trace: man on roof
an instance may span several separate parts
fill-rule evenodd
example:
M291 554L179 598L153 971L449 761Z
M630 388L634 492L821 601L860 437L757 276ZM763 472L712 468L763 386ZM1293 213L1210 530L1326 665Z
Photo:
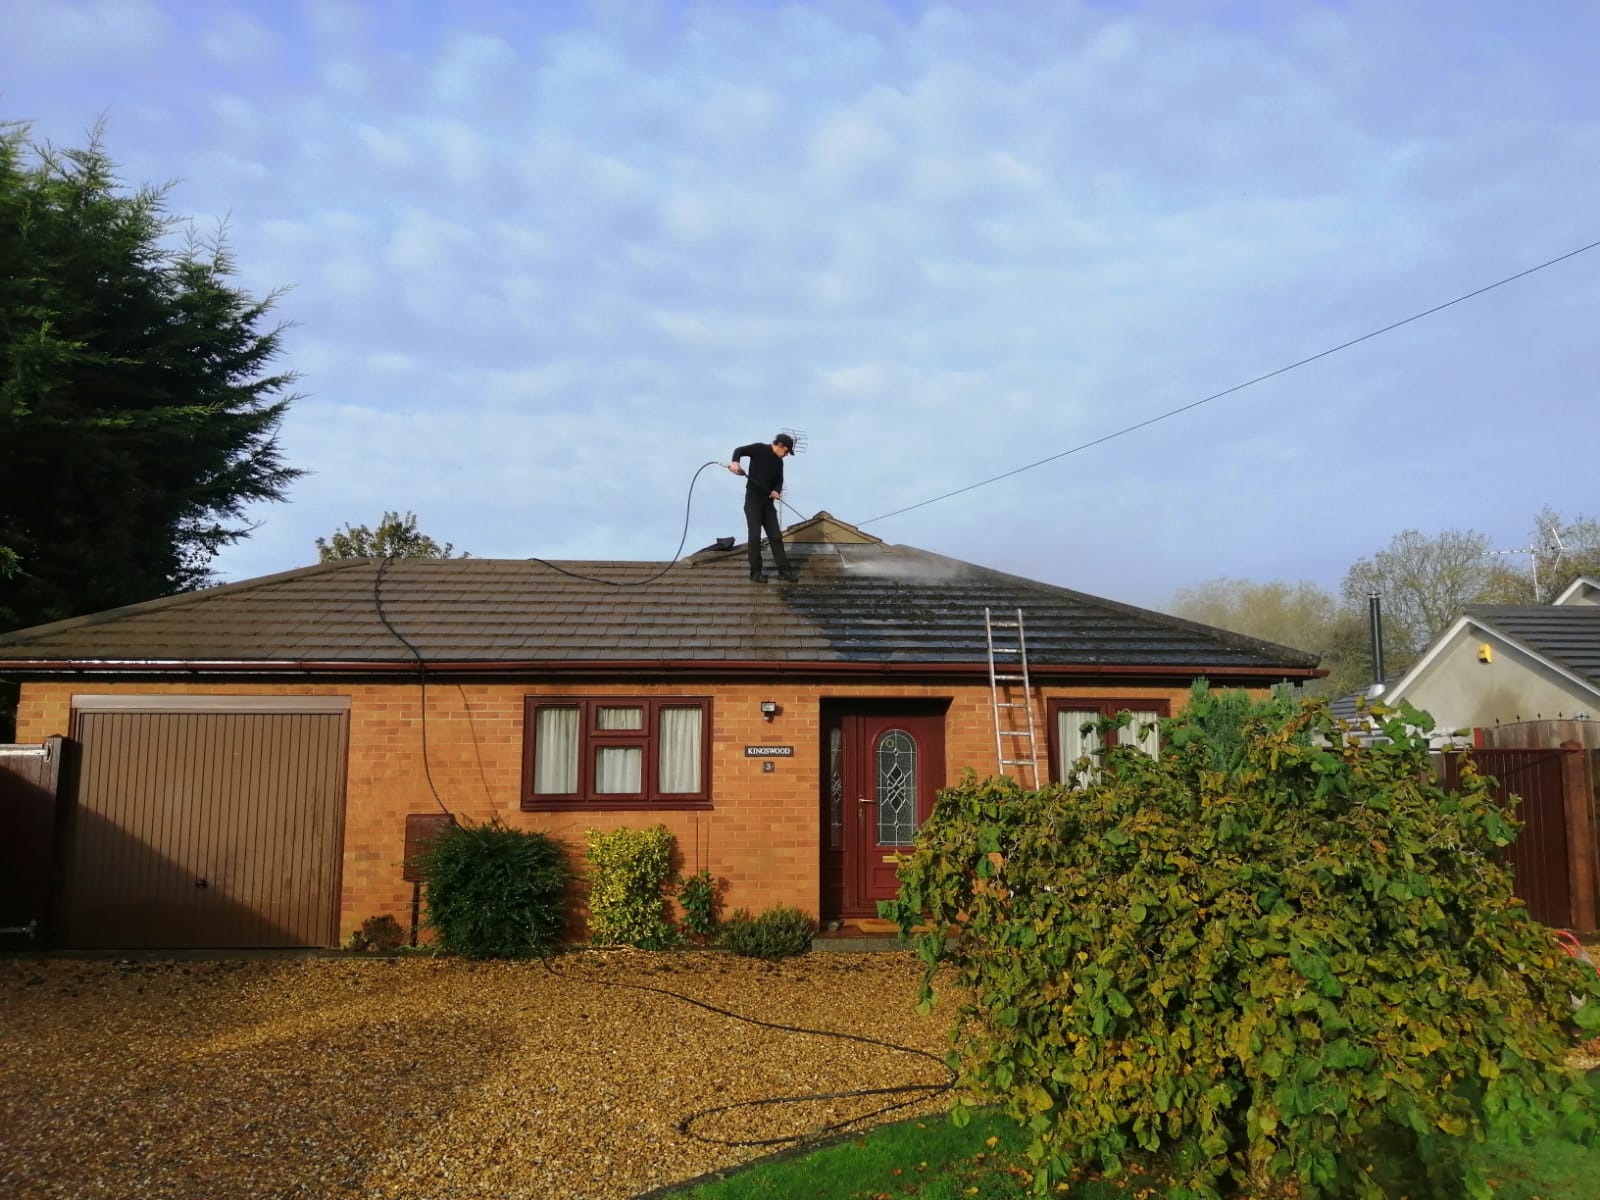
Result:
M751 581L765 584L760 548L760 534L765 530L779 578L792 583L797 580L785 551L776 505L780 499L783 486L783 459L794 452L794 439L788 433L778 433L770 444L756 443L738 447L733 452L728 468L734 475L744 475L747 480L744 507L747 523L747 548ZM740 459L748 459L748 468L741 466Z

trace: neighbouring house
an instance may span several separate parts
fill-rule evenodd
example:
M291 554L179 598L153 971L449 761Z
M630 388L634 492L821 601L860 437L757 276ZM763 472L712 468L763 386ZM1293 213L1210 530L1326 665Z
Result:
M1518 893L1536 918L1554 926L1593 932L1600 914L1600 840L1596 833L1596 784L1600 779L1600 583L1580 576L1548 605L1471 605L1409 668L1388 680L1374 698L1391 707L1404 700L1435 719L1434 744L1443 752L1439 767L1448 783L1462 770L1459 750L1470 748L1478 770L1491 777L1494 792L1509 804L1514 798L1522 828L1508 854ZM1358 736L1372 736L1374 721L1357 707L1357 695L1336 701L1332 711L1349 719Z
M1549 605L1472 605L1406 670L1385 686L1380 698L1388 705L1403 699L1432 715L1441 731L1471 731L1529 722L1572 721L1580 741L1600 730L1600 583L1580 576ZM1341 702L1353 711L1353 697ZM1588 743L1600 748L1600 737ZM1586 736L1583 725L1593 726Z
M942 786L969 770L992 775L1001 759L1036 756L1040 779L1061 776L1086 749L1085 721L1098 714L1134 713L1125 737L1153 746L1153 719L1172 713L1196 678L1258 690L1322 674L1305 653L878 539L823 512L786 532L800 583L752 584L741 548L704 550L675 563L344 559L0 636L0 669L22 678L18 741L68 738L58 806L48 920L55 944L71 947L335 945L366 918L387 913L408 924L414 891L404 876L408 819L443 813L554 833L581 857L584 829L666 824L691 871L703 866L724 883L729 906L797 905L827 921L867 922L896 888L895 867ZM986 610L997 620L1022 619L1029 687L990 678L1017 672L1015 628L992 635L1003 665L993 669ZM1031 716L1034 738L1010 735ZM1005 768L1031 784L1025 764Z

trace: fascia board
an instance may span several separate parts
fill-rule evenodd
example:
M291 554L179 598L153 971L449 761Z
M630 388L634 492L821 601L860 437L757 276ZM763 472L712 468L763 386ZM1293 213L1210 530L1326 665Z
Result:
M1582 589L1588 587L1600 593L1600 581L1581 575L1571 582L1566 589L1551 602L1552 606L1558 606L1564 604Z

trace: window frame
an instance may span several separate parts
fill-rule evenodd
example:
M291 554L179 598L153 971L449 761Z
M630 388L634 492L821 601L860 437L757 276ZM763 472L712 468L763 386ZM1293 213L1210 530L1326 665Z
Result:
M1171 715L1171 700L1167 698L1149 697L1092 697L1063 696L1048 698L1046 703L1047 747L1050 782L1061 783L1059 767L1059 715L1062 710L1096 711L1102 719L1111 718L1124 711L1154 711L1159 719L1169 719Z
M651 695L652 696L605 695L529 695L524 697L523 758L520 805L522 811L711 810L711 758L713 699L707 696ZM537 714L543 708L578 709L577 791L566 793L537 793L533 792L537 754ZM661 712L672 709L696 709L700 712L699 791L663 793L659 788ZM604 747L640 749L642 790L632 793L596 792L597 750ZM643 729L598 729L598 713L601 708L638 708L643 710Z

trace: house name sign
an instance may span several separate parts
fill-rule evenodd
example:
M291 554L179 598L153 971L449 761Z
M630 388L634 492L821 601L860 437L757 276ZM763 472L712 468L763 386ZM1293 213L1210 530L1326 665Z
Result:
M744 751L746 758L788 758L794 756L794 747L790 745L746 745Z

